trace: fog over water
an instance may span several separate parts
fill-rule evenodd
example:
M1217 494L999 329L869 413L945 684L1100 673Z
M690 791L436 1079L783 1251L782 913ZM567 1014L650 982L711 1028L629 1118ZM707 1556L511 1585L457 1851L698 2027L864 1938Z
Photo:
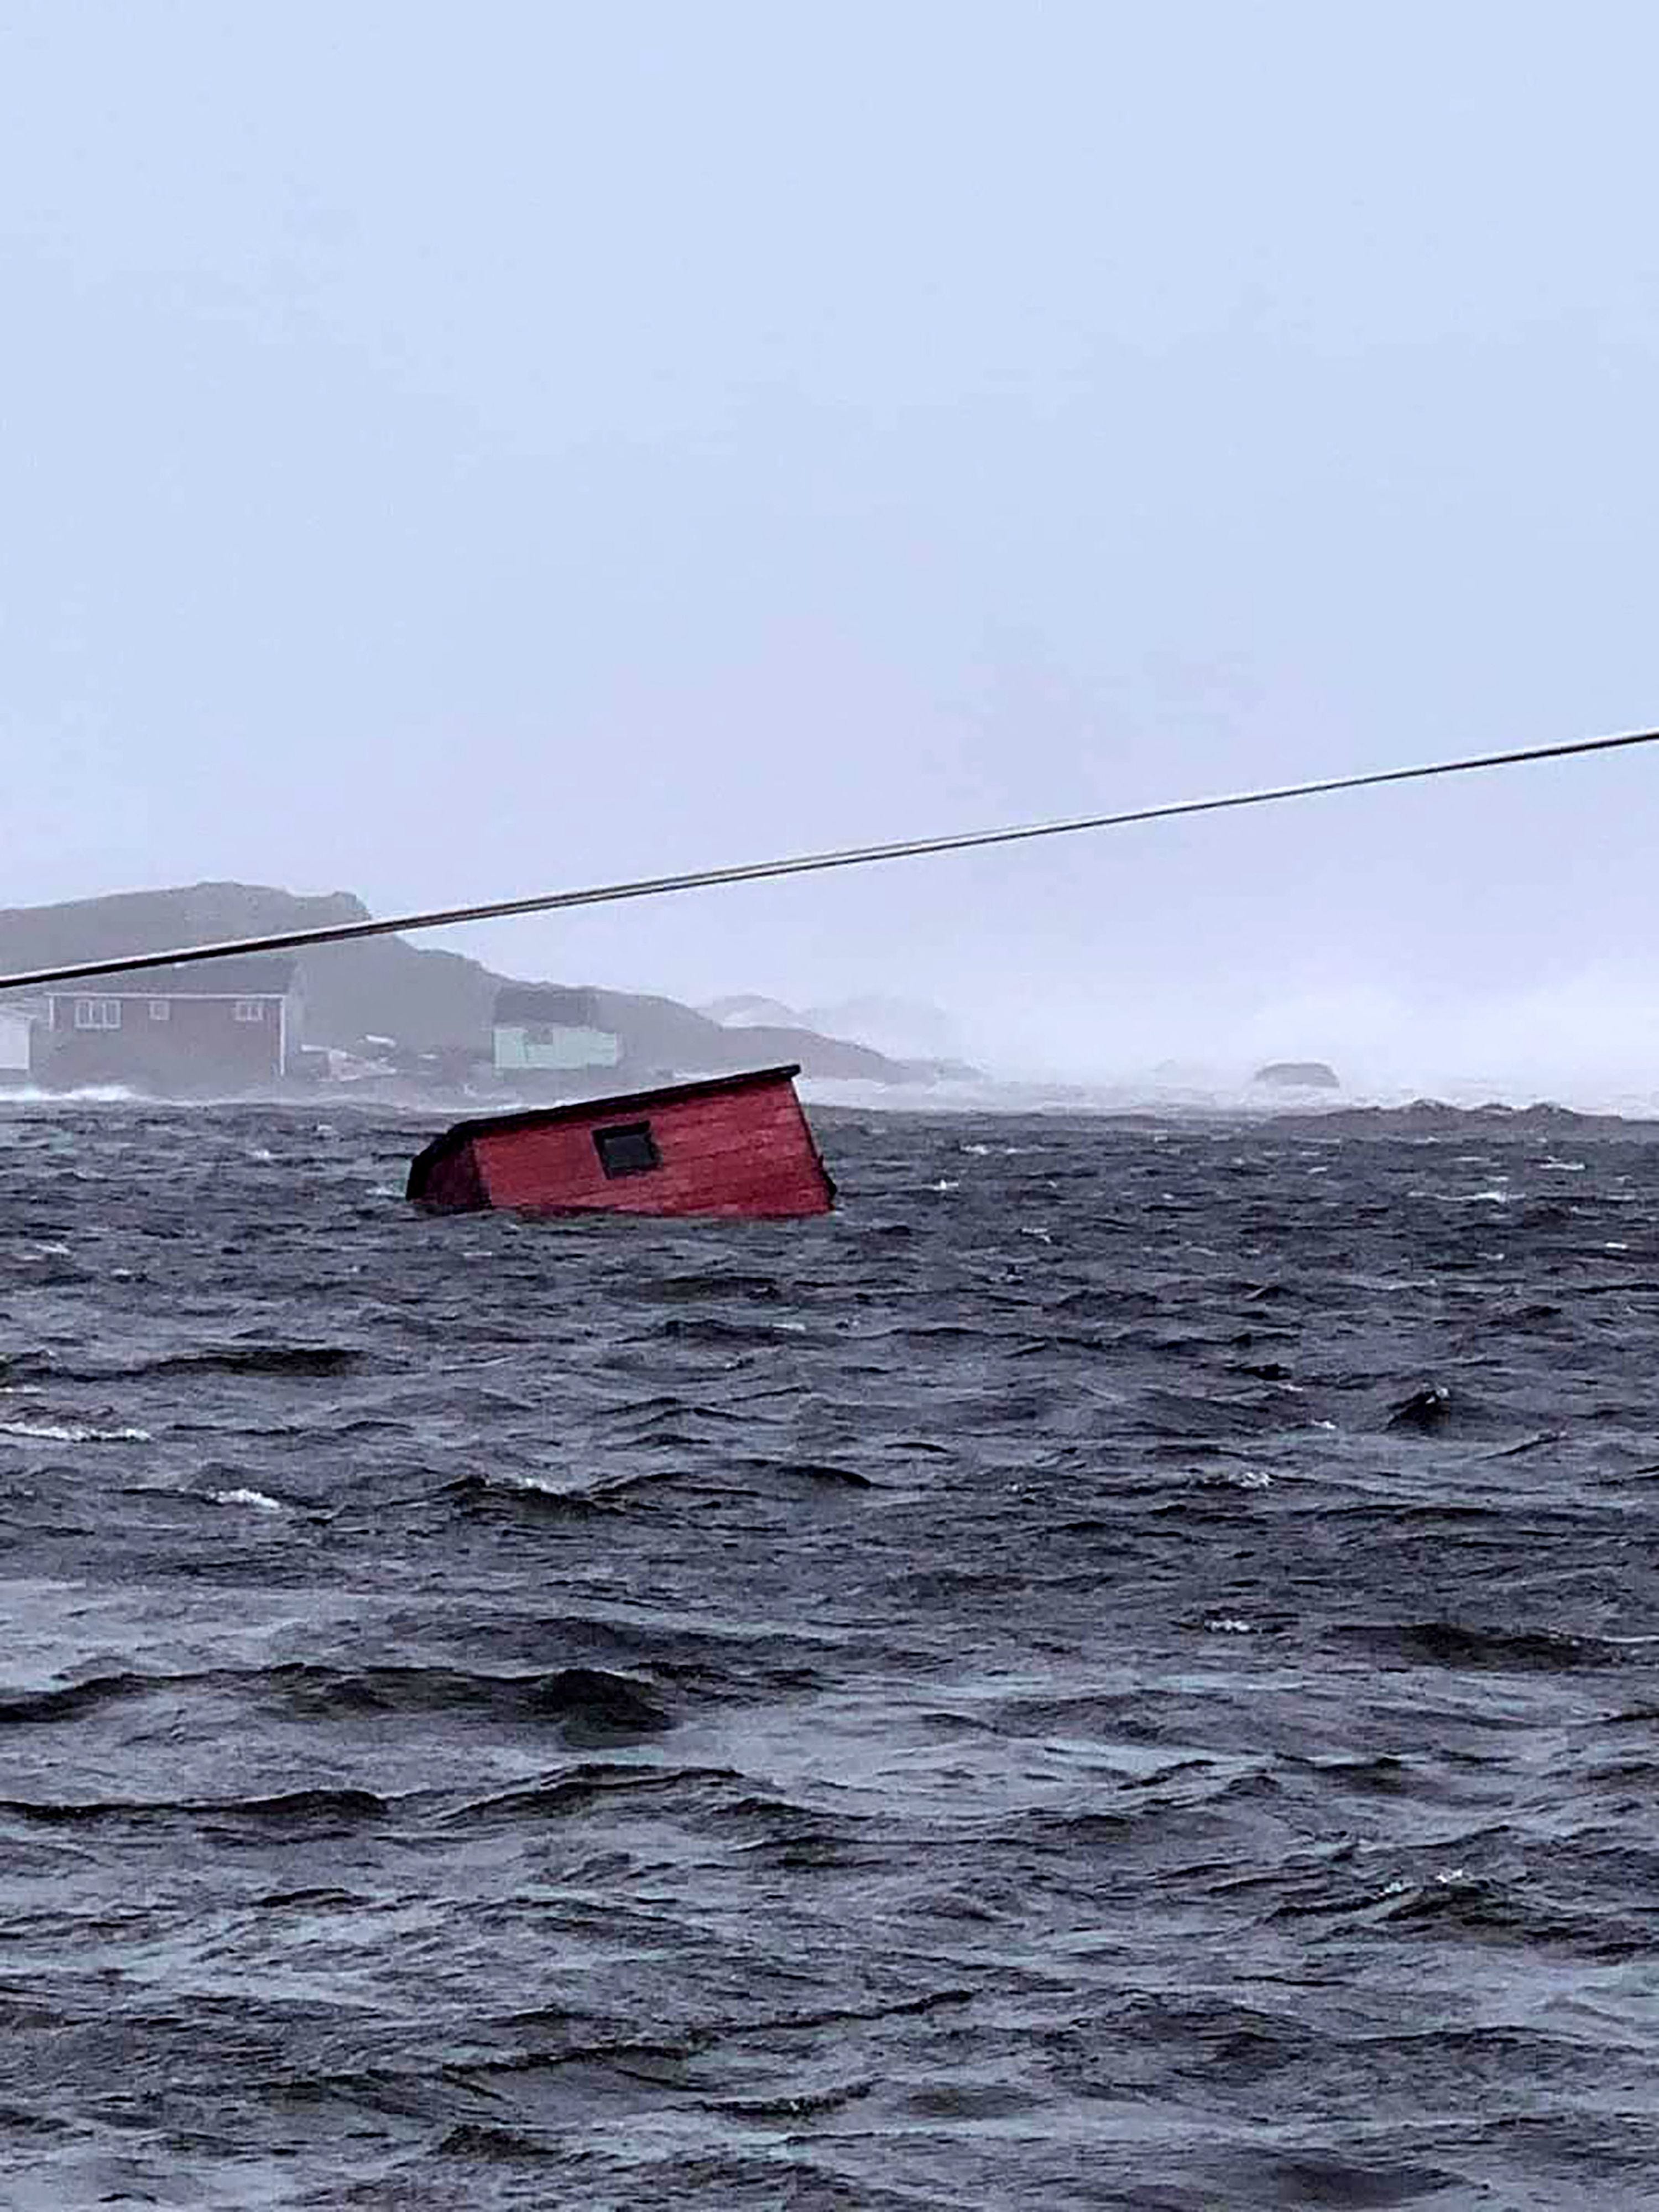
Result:
M11 334L0 369L0 748L7 767L5 904L217 878L356 891L381 912L1274 783L1659 722L1653 575L1659 267L1645 147L1659 28L1636 6L1401 8L1368 21L1316 6L848 5L822 15L737 3L603 14L525 6L130 9L15 0L0 15L0 233ZM939 1008L963 1053L998 1074L1229 1089L1268 1057L1326 1058L1361 1096L1438 1091L1651 1105L1659 1097L1652 811L1659 757L1645 753L453 934L445 940L513 973L709 998L753 990L805 1008L878 995Z

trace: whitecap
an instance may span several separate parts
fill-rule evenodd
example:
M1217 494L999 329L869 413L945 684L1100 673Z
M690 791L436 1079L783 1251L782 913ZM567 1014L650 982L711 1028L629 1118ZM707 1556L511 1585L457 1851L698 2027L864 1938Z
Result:
M276 1512L283 1510L281 1502L255 1489L240 1487L234 1489L210 1493L212 1502L219 1505L247 1507L261 1510Z
M147 1443L152 1440L149 1431L133 1426L103 1428L82 1424L19 1421L0 1424L0 1437L11 1437L23 1441L75 1443Z
M492 1488L516 1490L566 1501L580 1500L588 1494L580 1486L574 1487L533 1475L497 1471L483 1478L486 1486Z

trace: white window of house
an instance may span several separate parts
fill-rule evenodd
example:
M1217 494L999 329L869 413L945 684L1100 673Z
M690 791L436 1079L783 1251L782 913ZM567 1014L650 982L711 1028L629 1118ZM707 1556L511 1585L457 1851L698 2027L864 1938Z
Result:
M242 999L234 1003L234 1019L240 1023L261 1023L264 1019L264 1004L258 1000Z
M152 1022L167 1022L170 1018L170 1002L164 999L149 1000L148 1015Z
M113 1030L120 1028L122 1018L121 1000L112 999L88 999L76 1000L74 1020L76 1030Z

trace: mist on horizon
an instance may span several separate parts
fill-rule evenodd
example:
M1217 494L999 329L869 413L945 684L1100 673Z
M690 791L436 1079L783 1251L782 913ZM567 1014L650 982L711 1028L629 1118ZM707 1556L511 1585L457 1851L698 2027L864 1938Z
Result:
M1088 811L1647 726L1659 720L1652 517L1659 509L1659 262L1644 158L1659 23L1638 7L1405 9L1368 19L1287 0L1256 9L851 3L829 18L730 3L612 17L504 3L476 20L428 4L138 11L19 0L0 24L0 226L13 339L0 366L0 744L7 764L7 904L219 878L357 893L381 912ZM1659 757L1646 752L453 933L437 939L516 975L816 1007L884 1000L938 1010L964 1055L996 1072L1109 1085L1196 1071L1224 1087L1273 1057L1326 1059L1357 1089L1606 1099L1659 1096L1653 815Z

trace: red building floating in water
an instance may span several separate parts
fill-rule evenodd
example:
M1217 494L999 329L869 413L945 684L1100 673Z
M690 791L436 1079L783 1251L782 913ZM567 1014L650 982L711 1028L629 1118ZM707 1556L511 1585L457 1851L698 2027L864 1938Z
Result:
M799 1068L791 1066L462 1122L428 1146L411 1164L407 1194L411 1200L441 1212L494 1208L541 1213L600 1210L653 1215L765 1218L818 1215L830 1211L835 1193L793 1085Z

